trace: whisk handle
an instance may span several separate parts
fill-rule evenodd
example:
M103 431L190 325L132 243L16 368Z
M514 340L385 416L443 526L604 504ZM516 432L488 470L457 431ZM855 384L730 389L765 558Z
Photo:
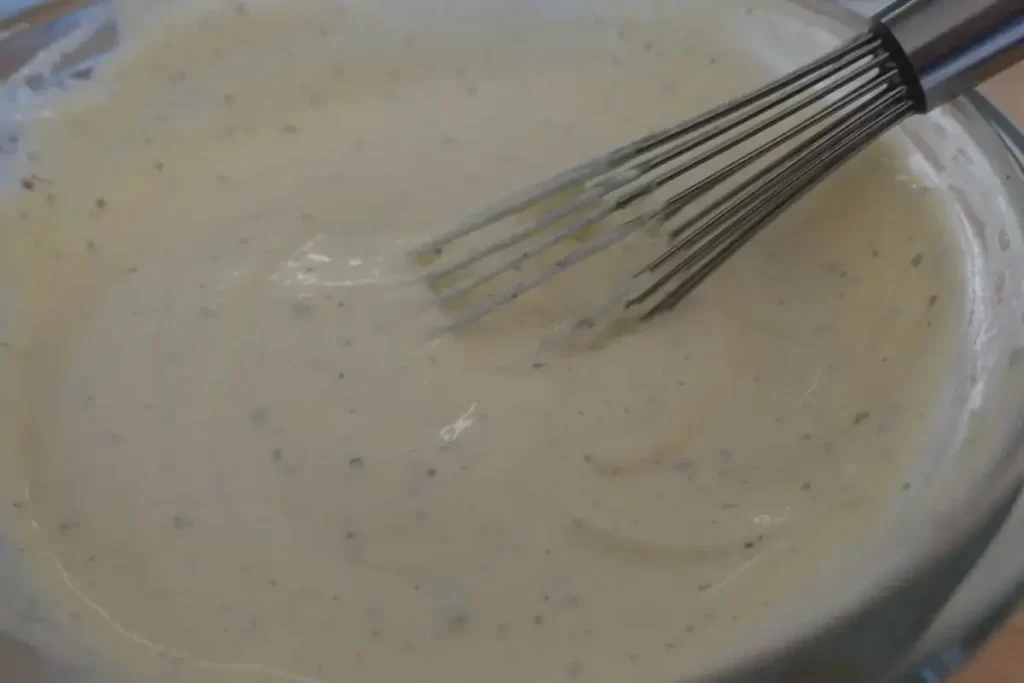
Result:
M951 100L999 72L1024 59L1024 0L897 0L874 17L873 21L877 31L896 43L891 47L904 55L914 83L920 84L917 105L921 111L927 111Z

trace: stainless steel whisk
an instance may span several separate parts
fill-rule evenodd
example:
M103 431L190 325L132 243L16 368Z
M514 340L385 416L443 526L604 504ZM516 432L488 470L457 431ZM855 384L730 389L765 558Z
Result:
M555 176L489 208L415 249L413 256L432 265L422 278L433 287L455 281L437 293L441 304L451 302L577 237L579 246L469 309L447 326L449 330L471 324L565 271L646 227L664 227L670 241L664 252L638 270L622 289L621 309L643 320L670 310L763 228L837 168L906 117L933 110L1024 57L1024 0L899 0L872 18L861 34L829 54L757 90L671 128L659 131ZM573 187L582 190L477 250L445 264L446 249L454 243L558 196ZM678 191L632 218L604 222L694 172L699 180L681 183ZM699 199L707 200L694 213L685 213ZM720 165L734 149L741 153L735 159ZM588 316L577 323L593 324Z

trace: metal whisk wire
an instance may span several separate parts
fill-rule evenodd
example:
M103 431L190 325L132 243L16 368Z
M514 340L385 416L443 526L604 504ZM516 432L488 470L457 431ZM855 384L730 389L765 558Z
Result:
M422 261L441 259L447 246L574 187L583 187L579 194L482 248L451 263L436 265L421 277L432 286L489 258L511 251L504 260L438 292L437 297L443 306L556 247L673 183L753 141L754 148L667 198L653 209L600 232L554 262L468 310L444 328L450 330L469 325L559 275L563 271L624 240L647 226L664 227L694 203L734 179L740 182L668 232L668 249L633 275L643 291L626 294L623 311L644 306L638 317L648 318L671 309L760 230L829 173L907 115L914 109L896 64L878 36L869 32L814 62L747 95L673 127L648 136L553 177L482 212L416 249L412 255ZM789 127L772 135L772 129L783 124Z
M757 233L759 229L787 208L820 180L909 113L910 104L899 101L903 91L895 91L878 102L867 103L844 117L842 124L818 134L800 146L799 152L785 161L782 168L771 166L670 233L674 240L686 235L637 274L652 273L676 256L700 243L699 247L677 262L652 285L626 302L626 309L642 304L678 275L708 256L714 257L691 277L678 284L654 307L644 314L645 318L670 310L709 274ZM888 107L894 103L899 103L892 110ZM725 247L713 254L718 246Z

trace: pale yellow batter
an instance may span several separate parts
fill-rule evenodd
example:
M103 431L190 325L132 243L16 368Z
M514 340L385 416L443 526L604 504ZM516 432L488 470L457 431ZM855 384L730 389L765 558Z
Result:
M925 420L946 411L943 380L964 314L960 242L891 148L875 146L744 250L672 315L597 352L535 356L534 345L558 323L640 264L605 259L457 336L431 340L423 332L441 319L420 289L403 286L405 249L520 186L709 106L770 76L750 54L724 47L726 23L749 15L738 1L728 12L640 3L510 3L500 13L478 3L148 2L125 3L127 44L91 81L39 105L51 113L23 130L25 183L0 206L0 279L18 297L20 327L4 357L22 398L4 409L4 429L17 429L16 460L2 465L41 582L73 629L102 655L147 682L500 683L666 681L705 663L823 572L828 554L854 545L910 486L911 470L930 445Z

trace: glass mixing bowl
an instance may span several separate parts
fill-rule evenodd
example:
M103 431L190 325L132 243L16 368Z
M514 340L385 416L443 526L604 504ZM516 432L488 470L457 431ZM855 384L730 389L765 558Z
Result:
M964 324L962 366L956 368L952 400L963 406L963 418L950 426L940 453L915 475L913 501L905 502L891 523L842 566L831 571L767 629L726 648L714 669L693 680L724 683L872 682L890 680L939 680L998 623L1018 597L1024 572L1024 508L1018 503L1024 459L1020 451L1024 430L1024 252L1003 247L1006 230L1021 233L1024 216L1024 135L980 94L972 93L931 116L905 125L906 145L920 155L921 164L942 167L938 182L948 183L977 246L971 273L972 317ZM11 78L5 91L8 113L1 121L7 164L18 164L18 128L26 94L72 87L102 65L103 56L116 47L117 15L109 2L65 0L21 13L0 23L0 74ZM121 665L88 648L75 630L75 614L61 614L37 589L17 531L0 536L0 670L13 671L17 683L77 683L124 680ZM794 16L764 27L763 39L779 48L774 53L779 70L801 63L837 36L850 33L873 3L794 0ZM0 329L8 339L17 324L16 290L0 289ZM18 482L4 482L0 497L9 496L13 505L0 507L5 513L18 511ZM8 378L20 355L4 343L2 376ZM1 398L8 403L18 401L18 386L5 380ZM810 40L791 40L807 24L823 29ZM383 4L403 12L410 7L396 0ZM4 452L10 456L14 440L3 435Z

